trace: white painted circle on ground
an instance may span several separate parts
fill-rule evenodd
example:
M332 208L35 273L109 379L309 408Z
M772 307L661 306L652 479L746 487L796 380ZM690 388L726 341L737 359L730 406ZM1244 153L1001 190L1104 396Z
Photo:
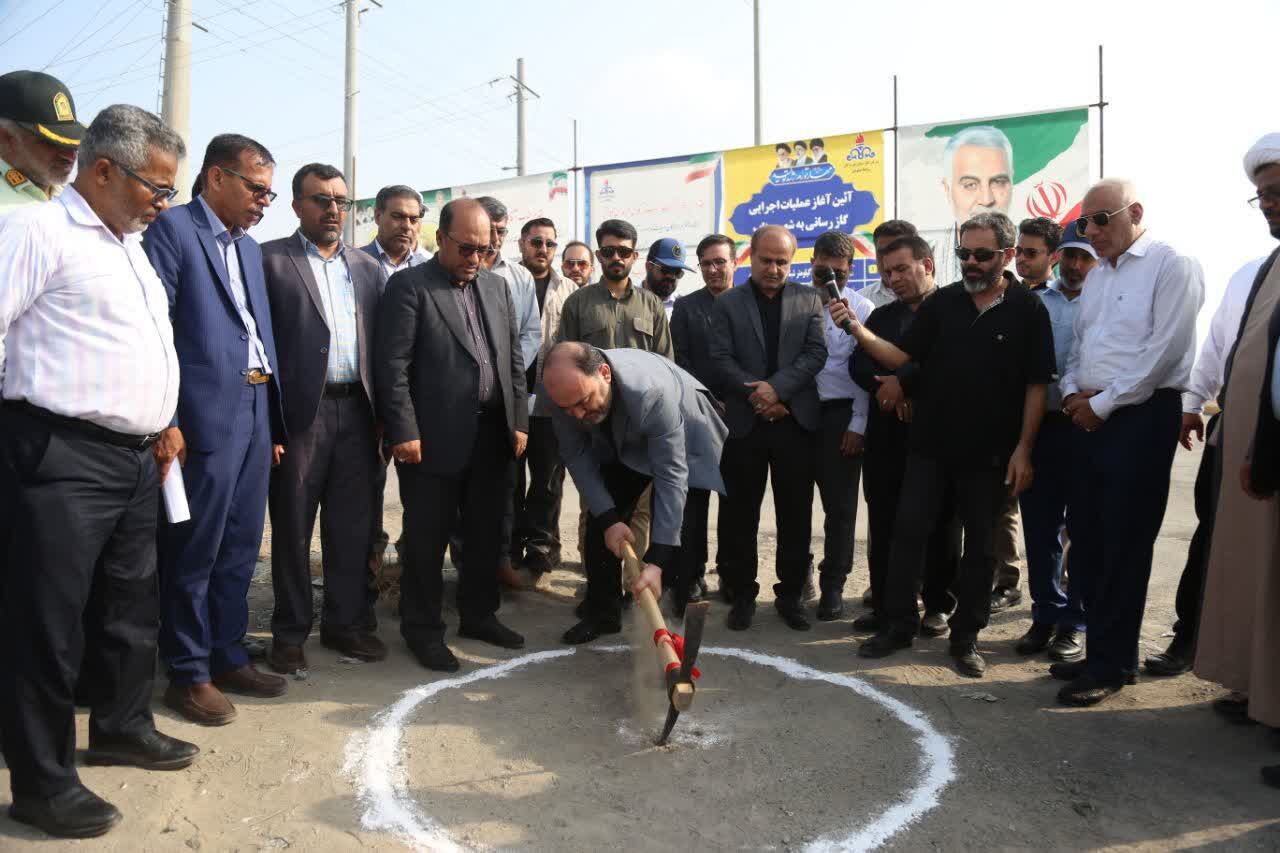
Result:
M401 748L406 720L423 702L444 691L463 687L481 681L505 677L516 670L576 654L575 647L531 653L457 677L438 680L407 691L395 703L375 716L370 726L349 738L343 771L353 779L362 806L361 823L365 829L392 833L414 848L449 853L466 849L455 842L439 822L424 813L411 797ZM845 835L827 834L806 845L809 852L874 850L938 805L940 793L955 779L954 752L948 739L935 728L925 714L860 679L851 676L818 670L788 658L728 647L702 648L701 655L728 657L771 668L797 680L818 681L845 688L880 705L914 732L921 754L914 787L865 825L855 827ZM629 650L626 646L588 647L592 651L619 652Z

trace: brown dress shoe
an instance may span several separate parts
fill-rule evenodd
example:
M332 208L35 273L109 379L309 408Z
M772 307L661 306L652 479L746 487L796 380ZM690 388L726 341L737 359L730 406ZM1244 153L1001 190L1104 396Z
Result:
M299 671L308 669L308 663L302 646L292 645L274 641L267 658L268 664L273 671L285 675L292 675Z
M321 645L338 652L343 655L365 661L374 662L384 660L387 655L387 648L376 636L370 633L358 631L330 632L321 631Z
M235 720L237 712L234 706L218 688L208 683L187 686L171 685L166 689L163 698L164 704L188 720L204 726L220 726L228 724Z
M284 678L260 672L250 664L240 668L214 676L213 683L221 690L232 693L262 698L273 698L283 695L287 690L287 683Z

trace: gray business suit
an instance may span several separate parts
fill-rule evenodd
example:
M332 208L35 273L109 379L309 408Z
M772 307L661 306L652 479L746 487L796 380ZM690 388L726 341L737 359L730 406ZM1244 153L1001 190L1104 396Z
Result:
M778 529L775 593L780 604L798 604L808 567L814 478L813 446L822 417L814 378L825 364L827 353L820 296L813 287L787 282L775 298L780 301L776 369L770 374L762 311L753 282L716 297L712 315L711 355L725 400L731 436L725 446L721 467L729 494L720 503L718 530L721 583L734 599L754 599L757 594L757 535L766 479L771 479ZM743 383L764 380L773 387L791 414L772 423L756 415L748 398L753 390Z
M587 606L590 616L611 621L617 619L621 608L620 561L604 548L603 531L612 523L628 520L640 495L651 482L653 487L651 541L645 560L663 568L665 575L672 571L680 542L687 494L690 488L725 492L719 461L728 430L707 387L663 356L632 348L602 351L612 373L610 413L603 425L587 426L559 409L552 416L561 455L590 511L586 547L588 582Z
M344 262L352 285L359 381L343 385L328 383L329 350L337 344L326 320L325 300L332 300L335 312L340 304L316 278L298 234L262 244L266 288L272 312L285 423L288 441L281 463L271 471L268 502L272 522L273 638L283 645L303 645L312 628L311 537L319 510L325 584L321 634L335 636L360 630L373 606L366 565L371 540L375 502L374 482L380 463L374 429L372 354L377 301L384 279L380 265L358 250L344 247L335 274Z
M400 609L402 634L410 644L442 641L445 627L441 617L441 565L451 531L459 524L468 555L460 576L457 605L463 625L483 622L498 610L497 568L501 550L501 528L514 467L514 433L528 431L527 393L514 304L506 281L485 270L468 287L473 289L479 330L470 327L456 288L437 259L392 275L379 304L374 371L379 414L388 446L420 439L423 462L415 465L396 463L405 515ZM479 397L482 361L493 374L493 394L485 401ZM486 340L485 352L475 346L476 331Z

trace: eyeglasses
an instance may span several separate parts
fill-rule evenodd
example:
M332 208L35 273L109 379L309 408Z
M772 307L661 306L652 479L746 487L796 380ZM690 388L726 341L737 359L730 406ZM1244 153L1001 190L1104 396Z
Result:
M324 194L314 194L307 197L322 209L328 209L330 205L336 205L340 211L350 211L354 205L354 200L344 197L340 197Z
M1015 255L1019 257L1024 257L1028 259L1034 259L1042 254L1048 254L1044 251L1036 248L1019 246L1015 248Z
M500 238L504 238L507 236L509 229L505 227L496 227L492 229L496 235Z
M491 246L487 245L483 246L465 243L459 241L449 233L445 232L445 236L455 244L461 254L465 257L469 257L475 255L482 257L486 257L494 253Z
M127 167L115 161L110 161L125 174L149 189L153 193L152 203L163 201L167 203L172 202L180 191L176 188L168 188L157 185L139 175Z
M262 184L252 181L248 178L235 170L226 167L218 166L221 170L234 176L242 180L251 192L257 198L263 198L269 203L274 201L279 196L271 188Z
M987 263L995 257L999 255L1003 254L1003 250L985 248L971 249L957 247L955 250L956 257L962 262L967 262L971 257L980 263Z
M581 267L586 268L590 266L590 260L564 259L562 263L564 267L575 268Z
M728 259L716 258L697 262L700 268L722 269L728 266Z
M1280 190L1263 189L1259 191L1256 196L1248 200L1248 204L1255 209L1259 209L1265 204L1280 204Z
M417 226L421 222L422 216L417 216L397 211L389 214L390 218L397 223L407 223L413 226Z
M540 237L533 237L531 238L526 238L525 242L529 245L536 249L541 249L546 248L547 250L554 251L558 244L555 240L547 239Z
M631 247L619 246L606 246L598 249L598 253L602 258L611 260L616 257L621 260L626 260L632 257L635 253L635 249Z
M1076 222L1076 231L1079 236L1084 237L1086 233L1087 224L1091 221L1099 228L1105 227L1109 222L1111 218L1127 210L1138 202L1132 202L1123 207L1112 211L1102 211L1089 215L1080 217Z

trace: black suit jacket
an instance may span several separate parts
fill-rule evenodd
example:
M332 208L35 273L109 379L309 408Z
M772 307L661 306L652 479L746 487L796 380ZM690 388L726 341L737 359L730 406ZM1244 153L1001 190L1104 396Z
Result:
M262 244L266 287L270 303L279 358L279 377L283 391L285 424L289 435L297 436L312 424L319 407L326 381L331 333L327 325L320 291L299 236L295 234ZM372 365L374 328L379 294L382 290L384 274L380 265L363 252L348 247L343 250L354 287L360 381L370 401L375 399Z
M756 415L748 399L753 390L743 383L760 380L768 380L799 425L812 432L820 426L820 409L815 378L826 362L827 348L822 319L822 305L818 292L810 286L789 282L784 285L778 298L782 300L777 372L766 376L767 358L762 321L751 284L735 287L714 300L711 354L726 407L726 420L732 437L743 437L753 429Z
M1250 485L1255 492L1270 494L1280 490L1280 422L1275 417L1271 390L1277 345L1280 340L1280 306L1271 317L1268 332L1268 350L1265 376L1261 391L1261 400L1250 455ZM1280 255L1280 249L1276 249L1268 258L1259 270L1242 316L1242 326L1250 311L1257 293ZM1226 384L1229 380L1234 353L1234 346L1226 367L1226 380L1219 396L1220 400L1226 400ZM1226 472L1224 476L1229 477L1234 476L1234 472Z
M393 445L421 439L423 472L440 475L458 474L468 462L474 444L479 380L479 362L448 274L435 258L426 263L396 273L388 280L378 311L374 364L377 410L384 426L384 442ZM482 270L474 284L483 323L514 449L514 431L528 431L527 394L516 313L506 280L495 274Z
M715 297L707 286L681 298L675 302L670 323L676 363L704 384L719 399L724 397L712 359L710 342L713 334L712 319Z

